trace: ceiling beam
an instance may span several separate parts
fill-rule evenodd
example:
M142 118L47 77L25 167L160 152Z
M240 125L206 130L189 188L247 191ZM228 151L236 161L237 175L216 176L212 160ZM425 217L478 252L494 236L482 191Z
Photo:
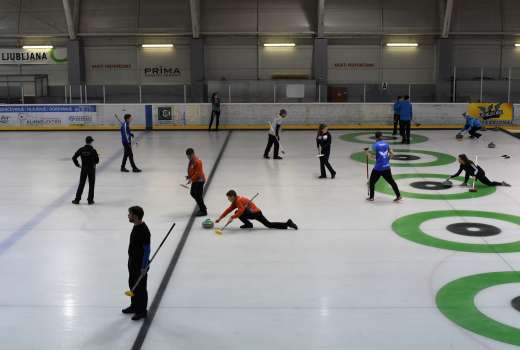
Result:
M190 10L191 18L192 30L192 34L193 38L199 38L200 36L200 0L190 0Z
M450 31L452 19L453 8L454 0L447 0L444 13L442 30L441 37L444 38L448 38Z
M316 0L318 1L317 8L317 26L316 30L318 39L319 38L323 38L325 33L324 18L325 20L325 0Z
M72 41L76 39L76 32L74 28L74 23L71 9L70 5L69 0L62 0L66 21L68 32L69 37Z
M74 28L74 32L77 33L79 32L80 16L80 0L74 0L73 5L73 18Z

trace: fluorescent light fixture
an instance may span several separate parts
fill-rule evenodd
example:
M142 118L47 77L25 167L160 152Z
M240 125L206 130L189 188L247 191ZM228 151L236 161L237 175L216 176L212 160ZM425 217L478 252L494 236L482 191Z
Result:
M514 43L515 47L520 47L520 43L515 43L515 45Z
M263 43L264 47L295 47L295 43Z
M172 48L175 46L172 44L143 44L142 47L145 48Z
M386 46L389 47L417 47L418 45L418 43L387 43Z
M53 46L51 45L25 45L24 44L23 49L53 49Z

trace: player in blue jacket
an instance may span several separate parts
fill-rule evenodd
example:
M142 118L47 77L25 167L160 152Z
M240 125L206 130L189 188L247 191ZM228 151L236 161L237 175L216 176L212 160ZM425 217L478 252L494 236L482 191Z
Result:
M122 142L124 149L124 154L121 166L121 172L130 172L126 168L126 163L127 159L129 159L133 172L142 172L136 165L133 158L133 154L131 142L131 138L134 136L130 129L130 121L132 116L129 114L124 114L124 121L121 125L120 129Z
M457 134L462 136L464 132L468 132L469 134L471 139L477 138L477 139L481 137L483 135L477 132L482 128L482 125L479 119L471 116L466 113L462 114L465 119L465 124L463 128L463 129Z
M400 131L402 138L402 144L410 144L411 123L413 116L412 106L409 100L409 96L407 95L398 103L399 113L399 119Z
M374 201L374 195L375 185L381 176L390 184L396 196L394 200L396 202L402 199L398 186L392 176L390 163L390 159L393 155L393 151L390 148L389 144L382 139L383 134L378 131L375 133L376 141L372 146L372 150L365 149L368 157L376 160L375 166L372 170L370 177L369 184L370 193L367 199L369 201Z

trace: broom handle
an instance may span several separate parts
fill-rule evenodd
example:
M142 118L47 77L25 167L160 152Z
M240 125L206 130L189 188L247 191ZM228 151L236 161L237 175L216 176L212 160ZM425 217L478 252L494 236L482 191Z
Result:
M173 224L164 238L160 244L144 269L145 271L140 275L138 279L134 285L131 289L132 292L136 289L143 277L146 275L150 265L154 259L160 249L172 231L176 224L177 223L173 223Z
M475 164L477 168L475 172L475 176L473 177L473 181L472 188L475 189L476 177L476 175L478 171L478 156L476 156L475 160Z

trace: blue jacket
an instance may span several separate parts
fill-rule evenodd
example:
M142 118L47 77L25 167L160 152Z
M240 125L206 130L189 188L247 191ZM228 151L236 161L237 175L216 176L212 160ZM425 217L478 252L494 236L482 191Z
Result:
M121 124L121 128L120 128L122 143L124 145L130 145L131 143L131 138L133 135L131 132L129 125L126 121L125 122Z
M399 105L400 101L396 101L393 106L394 113L395 115L399 115Z
M466 122L463 129L464 130L468 130L473 127L481 127L482 124L481 124L480 120L471 116L467 115L465 116Z
M400 101L398 106L400 118L401 121L411 121L413 117L412 105L411 104L408 100L402 100L404 101Z

